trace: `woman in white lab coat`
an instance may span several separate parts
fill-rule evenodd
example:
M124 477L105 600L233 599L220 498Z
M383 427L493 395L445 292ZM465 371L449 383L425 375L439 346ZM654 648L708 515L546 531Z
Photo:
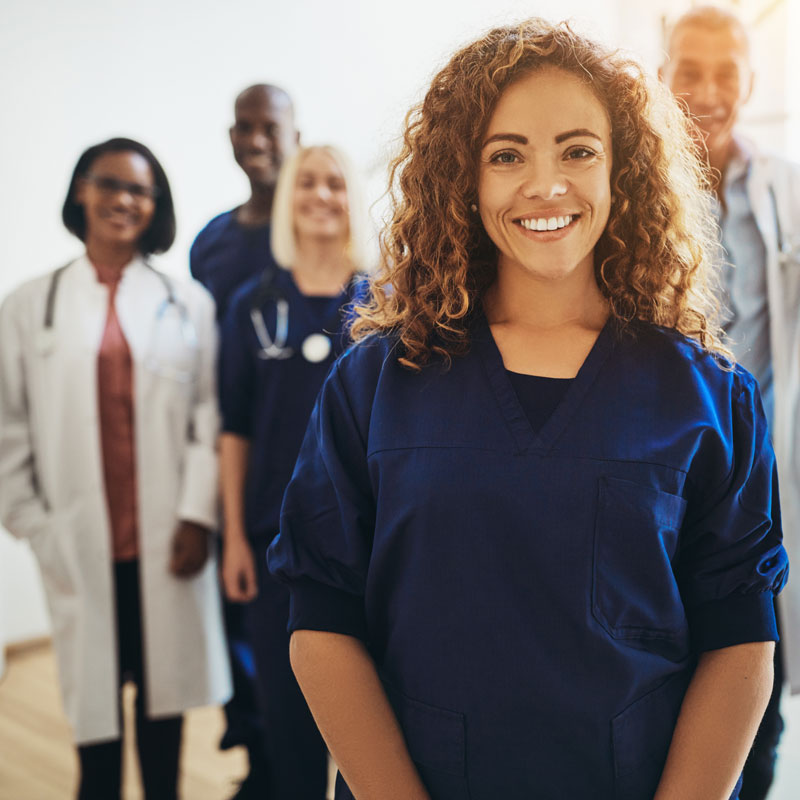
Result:
M169 186L163 170L148 148L130 139L113 139L86 150L77 163L63 209L64 225L87 245L85 254L61 269L21 285L0 306L0 520L11 533L29 541L39 564L51 615L65 708L73 729L81 764L80 799L119 797L121 744L120 691L125 679L137 682L137 737L146 798L175 798L183 710L226 700L229 683L213 559L209 557L209 532L217 523L215 440L218 426L214 372L216 341L213 301L198 284L174 281L149 266L148 255L167 250L175 236L175 219Z

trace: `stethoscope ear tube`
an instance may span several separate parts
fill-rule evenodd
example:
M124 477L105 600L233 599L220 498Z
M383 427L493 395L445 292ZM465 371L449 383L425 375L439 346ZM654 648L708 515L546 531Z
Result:
M43 323L44 330L49 330L53 328L55 302L58 286L61 276L69 264L65 264L54 271L51 276L46 299L45 313Z

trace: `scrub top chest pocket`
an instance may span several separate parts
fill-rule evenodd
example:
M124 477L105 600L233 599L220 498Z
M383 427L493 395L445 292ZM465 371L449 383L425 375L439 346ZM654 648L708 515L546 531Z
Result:
M604 475L598 479L597 509L594 540L593 564L592 611L594 617L614 639L626 640L631 646L654 651L674 660L685 658L689 647L688 625L673 565L678 552L679 534L686 508L686 501L681 497L644 485Z

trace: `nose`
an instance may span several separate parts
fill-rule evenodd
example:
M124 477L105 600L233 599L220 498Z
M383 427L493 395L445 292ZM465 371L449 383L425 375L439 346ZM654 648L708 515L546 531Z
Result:
M332 194L329 186L323 181L318 181L313 188L313 194L318 199L327 202L331 198Z
M702 105L711 106L716 104L719 98L719 86L713 76L707 76L698 82L692 93L692 100L698 105Z
M568 182L560 167L560 162L547 159L536 159L531 161L527 168L520 186L520 192L527 199L538 198L544 200L550 200L568 193Z
M116 204L120 204L125 206L129 206L135 204L137 200L130 188L120 187L113 193L113 202Z
M262 152L266 152L272 149L272 139L264 130L254 130L250 138L250 148Z

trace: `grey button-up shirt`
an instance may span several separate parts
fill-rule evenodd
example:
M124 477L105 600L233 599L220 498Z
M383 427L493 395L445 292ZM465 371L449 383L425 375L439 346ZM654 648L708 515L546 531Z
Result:
M737 149L725 173L722 188L724 206L717 201L716 210L721 231L722 280L725 328L731 340L731 347L738 362L758 379L768 422L772 425L774 404L773 393L773 375L770 342L770 324L766 280L766 249L750 205L747 190L751 161L750 155L742 143L737 143Z

